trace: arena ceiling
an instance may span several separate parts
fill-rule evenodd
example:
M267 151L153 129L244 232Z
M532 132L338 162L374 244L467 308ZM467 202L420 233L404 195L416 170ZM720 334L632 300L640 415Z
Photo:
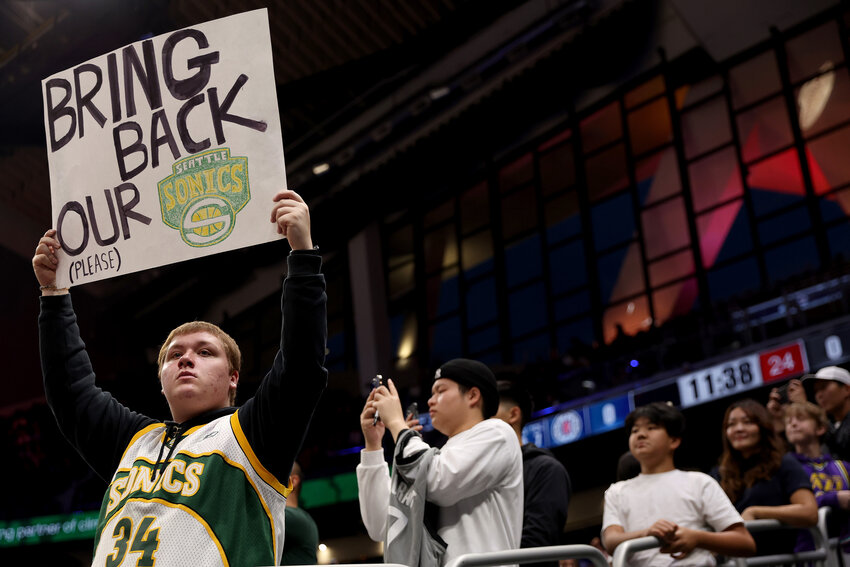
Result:
M327 175L318 183L310 171L318 159L339 164L354 137L369 135L392 117L397 102L410 105L440 82L459 81L465 93L407 128L402 137L387 137L367 158L350 161L380 165L471 108L520 75L540 89L548 81L574 81L573 90L598 87L635 72L635 53L656 53L648 39L651 27L666 19L675 22L667 28L695 43L716 62L762 39L771 24L786 27L836 3L832 0L814 0L805 3L764 0L744 4L731 0L709 3L699 0L287 0L264 2L257 0L7 0L0 3L0 259L5 277L0 279L4 328L3 356L12 361L10 374L23 376L0 402L0 408L41 395L37 358L35 285L29 262L37 237L51 224L49 184L42 113L41 80L54 73L140 39L223 16L264 7L269 10L277 88L290 185L307 188L313 197L326 199L352 182L353 173ZM230 269L211 272L203 260L87 285L74 296L79 306L89 306L98 318L120 317L127 320L128 336L134 337L167 312L170 318L190 319L204 314L203 307L221 302L220 294L243 288L247 279L262 277L276 285L280 259L270 258L266 246L229 258ZM540 102L541 92L526 92L515 84L503 94L501 108ZM561 55L556 65L538 65L553 53ZM525 115L516 112L514 127L520 128ZM483 60L492 64L488 75L480 71ZM489 121L485 110L477 112L484 125ZM598 23L612 13L607 26ZM498 66L489 55L499 53ZM537 65L537 75L526 73ZM216 286L204 285L214 277Z
M269 11L275 70L287 158L295 157L313 140L321 139L340 124L365 111L378 98L386 95L422 67L521 2L510 0L290 0L267 3L259 1L158 0L33 1L0 1L0 169L10 176L0 196L0 206L25 218L11 219L5 232L0 232L0 242L27 257L31 238L16 242L26 219L44 227L50 220L40 82L44 77L134 41L226 15L266 7Z
M37 238L51 223L49 183L42 112L41 80L52 74L132 42L219 17L259 8L268 8L282 128L288 161L394 92L401 84L509 11L524 3L519 0L281 0L273 3L250 0L56 0L13 0L0 2L0 193L0 259L7 277L0 278L4 317L3 354L11 359L11 373L21 376L0 402L6 409L41 395L38 377L35 284L29 263ZM86 307L100 319L111 313L127 320L127 338L136 337L161 310L182 313L188 318L198 318L200 305L216 302L203 283L213 277L219 291L238 288L265 268L271 283L279 278L280 258L269 258L268 248L231 258L231 269L212 274L202 261L189 268L173 266L140 274L138 278L119 278L93 284L74 294L79 311Z

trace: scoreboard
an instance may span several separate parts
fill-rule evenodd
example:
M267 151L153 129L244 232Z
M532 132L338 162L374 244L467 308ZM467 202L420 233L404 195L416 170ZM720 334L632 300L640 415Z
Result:
M655 401L668 401L684 409L721 399L766 385L802 375L811 369L850 360L850 330L844 333L830 332L804 339L800 339L772 348L743 355L673 377L669 377L593 403L574 405L565 404L548 410L549 414L529 422L523 429L523 443L531 442L540 447L549 448L569 444L584 438L622 427L626 417L635 407ZM807 355L808 350L812 351L813 357Z

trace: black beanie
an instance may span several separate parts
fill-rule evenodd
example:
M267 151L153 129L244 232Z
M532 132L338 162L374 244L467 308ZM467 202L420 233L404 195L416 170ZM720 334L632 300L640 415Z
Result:
M458 358L444 363L436 372L435 379L446 378L468 387L477 387L481 393L483 401L482 411L485 420L497 414L499 403L499 398L495 376L491 370L484 364L478 361L468 359Z

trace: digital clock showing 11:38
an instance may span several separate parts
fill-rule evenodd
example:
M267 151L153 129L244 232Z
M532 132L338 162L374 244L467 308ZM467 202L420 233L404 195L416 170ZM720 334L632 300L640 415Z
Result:
M738 392L747 390L760 386L763 382L757 354L729 361L677 378L682 408L704 403L725 397Z

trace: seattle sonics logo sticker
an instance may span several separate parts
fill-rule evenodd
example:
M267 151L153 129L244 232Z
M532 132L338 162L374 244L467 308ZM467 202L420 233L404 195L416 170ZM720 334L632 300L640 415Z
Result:
M193 247L204 247L214 245L226 239L234 228L237 214L250 200L247 157L231 157L229 148L221 148L193 155L172 165L173 174L157 183L163 222L168 226L179 231L184 242Z

